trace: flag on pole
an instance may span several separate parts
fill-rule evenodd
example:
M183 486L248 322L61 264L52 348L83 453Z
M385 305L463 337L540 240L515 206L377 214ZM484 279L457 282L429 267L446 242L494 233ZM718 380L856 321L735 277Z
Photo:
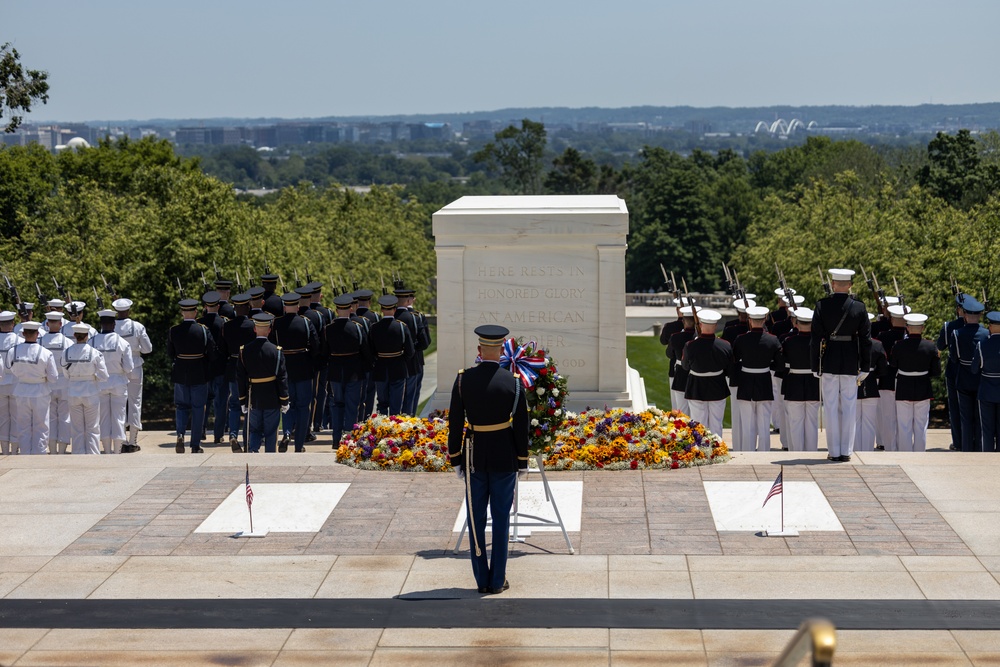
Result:
M783 469L782 469L773 484L762 506L762 508L766 505L767 501L774 496L782 494L783 488Z
M250 482L249 477L249 467L247 463L246 472L246 480L245 484L246 496L246 502L249 509L252 505L253 499L253 493Z

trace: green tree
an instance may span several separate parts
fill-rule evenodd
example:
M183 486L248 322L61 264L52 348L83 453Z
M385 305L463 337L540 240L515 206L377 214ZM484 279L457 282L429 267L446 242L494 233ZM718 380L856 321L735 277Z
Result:
M523 118L520 130L512 125L496 133L493 142L488 143L480 150L473 155L474 162L485 164L491 172L496 173L511 191L521 194L540 194L542 190L543 159L546 145L546 133L544 124Z
M570 146L559 156L553 159L552 169L547 172L544 179L544 183L546 190L554 194L565 194L569 195L592 194L597 191L599 171L595 162L582 156L580 152Z
M29 113L34 102L47 103L49 86L47 82L48 73L44 71L24 69L20 62L20 54L7 42L0 46L0 119L6 112L10 117L4 129L4 133L13 133L20 125L23 119L19 112Z
M966 209L983 204L1000 188L1000 165L991 145L987 146L990 161L984 162L981 156L981 146L968 130L963 129L953 136L940 131L927 147L928 162L918 173L918 182L931 193L940 197L952 205Z

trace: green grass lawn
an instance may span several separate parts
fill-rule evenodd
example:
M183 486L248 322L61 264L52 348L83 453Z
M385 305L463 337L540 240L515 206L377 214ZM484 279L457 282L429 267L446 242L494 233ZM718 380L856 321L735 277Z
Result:
M668 370L669 362L665 354L665 347L659 343L658 338L653 336L627 336L627 357L630 366L638 371L644 379L648 401L664 411L669 410L671 405L670 400ZM724 427L731 427L730 409L728 403L724 419Z

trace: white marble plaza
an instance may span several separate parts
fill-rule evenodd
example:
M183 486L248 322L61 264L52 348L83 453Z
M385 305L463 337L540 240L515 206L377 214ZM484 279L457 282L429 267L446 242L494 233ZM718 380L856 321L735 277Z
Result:
M349 483L265 483L257 484L250 481L253 492L253 532L318 532L349 487ZM250 530L250 517L246 501L245 484L240 484L233 491L193 532L200 533L236 533Z
M781 530L782 496L777 494L764 504L773 482L726 481L722 482L703 482L717 531L768 531L775 532ZM798 481L785 481L783 485L784 505L784 530L813 531L844 531L843 527L816 482Z

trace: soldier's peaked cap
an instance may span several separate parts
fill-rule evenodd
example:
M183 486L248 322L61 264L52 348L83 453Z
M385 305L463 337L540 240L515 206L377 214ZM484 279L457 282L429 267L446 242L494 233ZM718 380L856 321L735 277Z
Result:
M291 291L293 292L287 292L281 296L281 299L284 304L297 304L301 297L297 292Z
M393 308L397 306L398 302L398 298L395 296L390 294L386 294L379 297L378 302L380 306L384 309Z
M353 294L360 300L370 301L374 294L372 290L368 289L360 289Z
M264 312L254 314L252 318L256 326L265 326L270 325L274 318L272 314Z
M233 305L244 305L250 302L250 295L246 292L234 295L231 296L230 300Z
M416 293L413 288L407 288L401 281L396 289L395 287L393 294L398 297L403 296L412 296Z
M255 286L248 289L247 295L252 299L261 298L266 291L263 287Z
M480 345L494 347L502 345L504 340L510 332L507 328L499 325L483 325L476 328L473 332L478 336Z
M1000 324L1000 311L991 311L986 314L986 320L991 324Z
M985 310L985 306L974 297L970 295L966 295L961 305L965 311L971 314L976 314L981 313Z
M202 302L207 306L212 306L218 304L221 299L221 295L215 290L205 292L202 296Z
M225 289L231 289L233 285L233 281L225 279L218 279L214 281L214 285L218 288Z
M344 295L339 295L333 299L335 306L339 309L346 309L350 307L355 301L355 300L351 294L342 294Z
M308 285L296 288L295 288L294 292L299 295L300 298L310 297L313 293L313 289Z
M197 309L199 303L196 299L190 298L186 298L178 301L178 306L183 310L193 310Z
M261 282L276 283L279 279L278 275L272 273L268 273L261 276L260 278Z

